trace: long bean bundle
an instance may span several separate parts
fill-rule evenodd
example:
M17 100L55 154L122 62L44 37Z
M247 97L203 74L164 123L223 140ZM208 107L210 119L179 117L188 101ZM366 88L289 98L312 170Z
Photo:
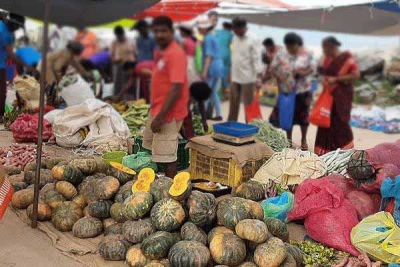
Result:
M267 144L272 150L276 152L280 152L284 149L290 147L290 143L287 139L284 132L272 126L269 122L261 120L253 120L251 124L256 126L260 128L259 132L256 137L262 142Z

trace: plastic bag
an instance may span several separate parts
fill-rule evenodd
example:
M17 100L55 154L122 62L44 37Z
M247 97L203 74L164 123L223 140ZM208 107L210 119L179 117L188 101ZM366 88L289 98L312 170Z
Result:
M280 126L283 130L288 131L292 130L295 107L296 97L296 92L292 92L287 94L283 93L279 94L278 102L279 112L279 120Z
M197 72L201 73L203 70L203 53L201 44L199 44L196 46L195 53L195 64Z
M394 219L390 213L386 212L379 212L362 220L357 226L355 226L351 232L351 240L353 245L360 251L368 254L372 258L387 263L400 263L400 228L395 224Z
M59 85L62 89L60 95L64 99L68 106L78 105L89 99L96 98L89 83L88 83L79 75L77 74L72 76L65 76ZM71 78L74 82L70 83Z
M13 134L13 138L14 138L16 142L38 142L38 122L39 120L37 115L21 114L17 119L10 127ZM43 122L43 136L42 134L43 141L48 141L53 134L52 130L51 125L48 121L44 119Z
M318 99L310 115L309 119L310 123L311 123L319 127L325 128L329 128L331 123L331 111L333 103L333 98L331 94L328 90L324 90Z
M289 192L284 192L281 196L273 197L274 198L269 198L261 202L261 206L263 207L264 215L264 217L271 217L279 219L284 222L286 222L286 216L288 212L292 209L294 201L294 195Z
M158 168L157 169L157 164L152 161L152 157L149 153L145 152L139 152L137 153L132 155L124 156L122 164L125 166L132 169L137 172L139 172L144 168L150 168L157 172Z
M296 220L305 219L305 228L309 236L318 242L338 250L344 251L356 256L360 254L351 243L350 237L350 233L353 227L358 224L357 212L353 204L346 199L340 188L325 179L321 179L317 180L307 179L297 189L295 193L295 201L293 209L288 213L287 218L290 220Z

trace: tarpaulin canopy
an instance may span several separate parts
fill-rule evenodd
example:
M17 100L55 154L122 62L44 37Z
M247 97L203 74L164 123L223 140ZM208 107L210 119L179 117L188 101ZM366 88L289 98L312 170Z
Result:
M78 27L81 26L92 26L114 21L123 18L129 17L134 13L138 13L157 3L160 0L53 0L51 6L49 21L58 24ZM0 0L0 8L19 14L36 19L43 20L44 14L44 0Z
M196 0L162 0L162 1L133 17L135 19L142 19L148 17L156 17L162 15L170 16L175 21L185 21L193 19L199 15L204 13L223 4L231 3L231 6L225 6L225 8L234 8L244 10L249 7L254 8L258 8L261 10L267 10L264 8L285 8L285 10L292 9L292 6L289 5L278 0ZM226 13L225 9L223 13Z
M285 12L277 12L273 13L263 12L244 13L237 12L237 14L245 17L250 22L258 24L284 28L302 29L331 32L336 32L354 34L370 35L393 36L400 35L400 5L395 1L390 0L388 1L373 2L354 5L325 8L297 10Z

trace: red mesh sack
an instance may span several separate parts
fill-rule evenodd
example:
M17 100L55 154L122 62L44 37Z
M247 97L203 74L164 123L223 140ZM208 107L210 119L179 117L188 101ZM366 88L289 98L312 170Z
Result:
M351 180L339 174L331 174L321 179L325 179L329 181L340 188L344 195L346 195L350 192L356 190L355 186L354 185L351 181Z
M370 149L367 149L366 151L368 155L368 162L377 170L381 168L386 164L392 164L398 168L400 168L400 139L399 141L392 143L384 143L376 146Z
M316 241L333 248L347 252L358 257L359 253L351 243L350 237L350 233L353 227L358 224L357 212L353 204L346 199L340 188L326 179L315 180L311 179L306 179L297 189L295 193L295 203L293 208L288 214L288 220L296 220L305 219L305 228L309 236Z
M15 141L20 143L27 142L37 142L38 138L38 115L22 114L17 119L10 127L13 134ZM48 121L44 119L43 124L43 133L42 137L44 141L48 141L51 137L53 133L52 132L51 125Z
M370 195L362 191L355 190L350 192L346 195L346 197L354 206L357 212L358 219L361 221L362 219L378 212L379 210L380 202L378 206L378 207L374 204L374 200L372 199Z

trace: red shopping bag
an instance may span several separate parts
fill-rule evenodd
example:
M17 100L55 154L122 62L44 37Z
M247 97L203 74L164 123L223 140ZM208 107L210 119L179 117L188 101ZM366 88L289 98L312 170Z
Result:
M256 92L254 96L254 99L252 103L248 105L245 106L245 111L246 123L250 123L255 119L262 119L262 116L259 101L259 97L260 97L258 92Z
M333 98L331 94L328 90L324 90L318 99L310 115L309 119L310 123L322 128L329 128L331 123L331 113L333 102Z
M10 182L6 176L3 180L3 182L0 181L0 221L1 221L10 201L11 201L14 190Z

